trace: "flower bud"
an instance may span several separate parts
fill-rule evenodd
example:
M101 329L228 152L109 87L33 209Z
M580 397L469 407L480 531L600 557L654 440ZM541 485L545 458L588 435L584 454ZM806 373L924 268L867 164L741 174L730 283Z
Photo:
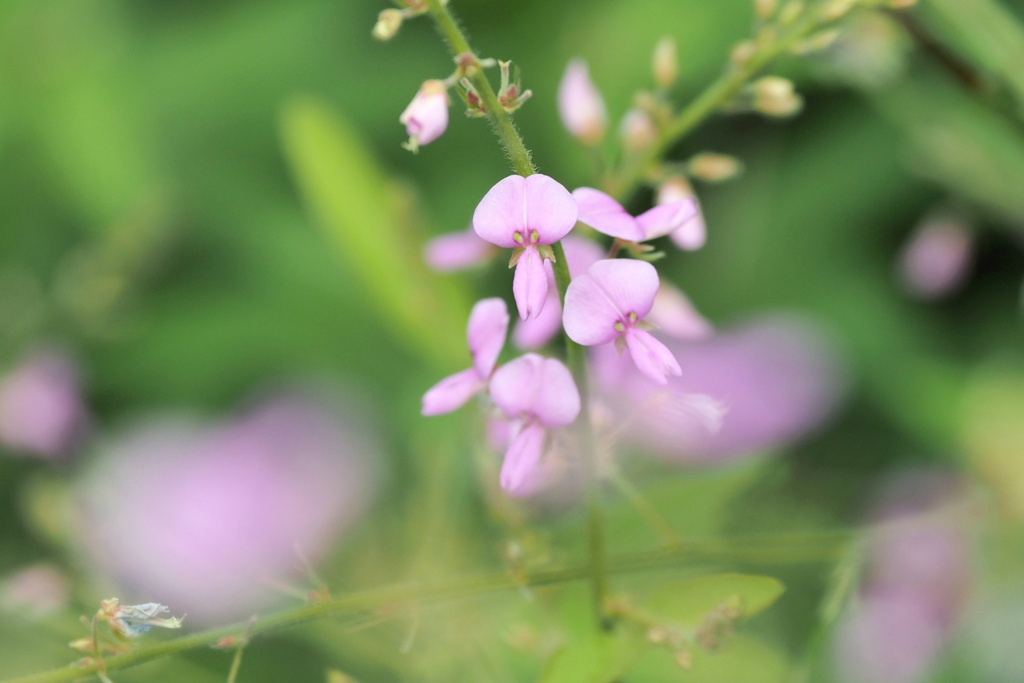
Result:
M800 0L792 0L782 7L779 17L779 23L784 26L792 24L803 14L805 7L804 3Z
M667 36L658 41L654 51L652 62L652 71L655 83L661 88L669 88L674 84L678 76L678 60L676 44L673 38Z
M428 144L438 138L446 129L448 122L448 103L447 86L441 80L429 80L424 82L417 94L401 115L399 121L405 125L410 139L405 146L415 152L419 146Z
M784 117L791 116L799 112L803 105L803 101L799 94L795 93L792 82L784 78L772 76L768 76L760 79L754 83L754 108L763 114L775 117Z
M734 45L730 53L730 60L734 67L742 67L756 51L756 46L752 41L746 40Z
M708 182L722 182L736 177L742 170L742 163L734 157L716 153L705 152L695 156L688 162L688 169L691 177Z
M754 0L755 13L758 18L763 21L770 19L777 9L778 0Z
M590 79L586 62L581 59L574 59L569 63L559 86L558 99L559 111L563 124L570 133L586 145L596 145L603 139L606 131L607 116L603 99Z
M654 123L648 113L639 108L632 108L626 112L620 125L619 132L623 147L629 151L638 151L651 146L657 139L657 130Z
M381 41L385 41L389 40L395 36L403 23L404 15L403 11L398 9L390 8L380 12L377 22L372 31L373 37Z

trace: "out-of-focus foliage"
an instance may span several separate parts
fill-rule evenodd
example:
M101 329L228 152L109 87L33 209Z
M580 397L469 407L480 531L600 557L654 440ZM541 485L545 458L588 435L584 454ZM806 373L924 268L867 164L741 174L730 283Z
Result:
M389 43L374 42L369 32L386 3L368 0L235 1L6 0L0 4L0 377L9 378L40 350L64 354L84 399L69 440L45 460L0 436L0 678L66 665L78 656L66 643L88 634L77 616L93 614L110 590L145 591L145 576L115 584L98 568L82 511L83 485L140 506L202 508L164 495L167 473L105 489L93 480L132 425L154 414L174 414L223 430L250 396L297 382L342 395L337 424L354 418L372 441L375 478L359 480L373 506L339 538L321 539L315 577L300 566L264 578L297 602L324 583L336 594L411 580L579 563L585 555L580 512L571 500L509 501L497 489L497 458L465 415L421 419L418 398L437 378L467 366L465 315L476 298L509 295L504 262L466 274L432 274L418 259L429 236L466 229L477 201L509 169L485 122L463 118L455 106L447 133L412 157L397 119L424 79L448 76L452 62L426 19L409 20ZM673 252L657 265L719 329L779 309L811 319L836 341L848 385L846 401L813 435L751 460L697 470L635 453L619 469L632 488L608 492L609 545L613 554L691 538L707 541L677 565L613 575L614 590L632 606L667 583L691 585L735 574L765 576L768 610L743 619L719 650L695 649L686 674L671 651L594 640L585 585L539 587L380 610L285 631L247 647L240 681L323 680L333 668L362 681L453 681L606 680L621 666L628 681L846 681L831 659L841 613L867 602L855 589L863 549L849 545L844 566L814 535L862 524L878 482L904 468L939 469L964 480L970 509L950 523L972 525L978 599L956 613L962 625L921 681L995 680L1022 669L1011 626L1022 621L1022 451L1021 232L1024 221L1024 15L1010 0L923 0L912 11L859 17L832 47L807 59L784 57L775 71L794 79L805 103L801 115L780 122L742 113L715 117L669 153L673 160L712 150L742 159L744 175L725 184L696 184L708 227L708 246L694 253ZM681 68L673 99L684 104L720 74L734 43L749 34L754 12L748 0L450 1L482 54L515 61L534 95L515 117L541 171L572 187L592 183L592 158L560 127L556 88L568 59L583 56L617 126L638 88L649 86L651 50L663 34L676 37ZM938 300L908 297L898 267L902 247L924 215L950 205L965 219L973 253L959 289ZM231 656L211 649L112 674L116 681L223 681ZM281 462L302 441L280 437ZM650 205L646 188L630 199L633 209ZM121 595L125 601L161 601L160 595ZM286 464L273 475L294 484ZM782 539L767 549L756 538Z

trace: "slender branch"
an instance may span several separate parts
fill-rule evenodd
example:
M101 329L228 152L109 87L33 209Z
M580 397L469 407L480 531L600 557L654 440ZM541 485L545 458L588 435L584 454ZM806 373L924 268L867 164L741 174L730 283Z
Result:
M519 590L522 586L537 587L590 579L593 572L590 562L584 564L548 568L535 571L525 576L502 572L462 576L388 586L320 601L265 616L251 625L252 636L257 636L319 619L365 613L387 607L450 600L506 590ZM609 573L624 573L664 568L686 562L733 562L781 564L831 562L841 556L847 543L857 537L857 532L844 530L811 534L687 541L609 558L605 566ZM247 628L250 624L236 624L140 647L129 652L106 658L103 670L109 673L202 647L210 647L226 637L233 636ZM101 669L97 662L84 666L67 667L6 680L0 683L62 683L94 675Z

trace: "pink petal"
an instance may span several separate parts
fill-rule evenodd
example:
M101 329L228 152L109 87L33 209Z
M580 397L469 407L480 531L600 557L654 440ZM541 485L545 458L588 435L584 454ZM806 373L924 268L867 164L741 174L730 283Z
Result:
M586 63L581 58L570 61L560 83L558 93L558 107L563 124L570 133L586 144L595 144L602 139L605 131L607 116L603 99L590 79Z
M582 187L575 190L572 194L578 204L579 210L578 220L606 235L632 241L640 241L644 239L643 231L632 216L612 197L596 189L586 187Z
M661 283L651 310L645 319L659 328L662 332L680 340L702 339L710 336L713 332L711 325L703 318L683 292L668 283Z
M570 231L576 222L578 210L572 196L563 186L550 177L540 174L535 174L528 177L513 175L501 180L483 197L474 214L473 226L476 233L485 240L503 247L519 246L513 236L519 232L527 244L531 241L531 233L536 231L539 239L535 243L548 244L558 241Z
M567 335L578 343L589 346L610 342L621 333L614 328L616 323L627 320L630 313L634 313L638 320L644 318L650 310L659 287L659 280L655 268L649 263L633 259L599 260L585 274L573 279L567 290L563 321Z
M520 318L524 320L537 317L543 309L545 304L549 287L548 279L543 267L543 261L535 248L527 247L517 262L513 283L513 292Z
M518 434L506 452L500 476L500 482L503 489L511 495L526 495L536 487L530 485L542 474L539 467L544 448L546 437L545 429L537 424L530 424Z
M429 266L436 271L444 272L465 269L485 263L494 247L482 239L472 230L468 230L442 235L431 239L427 244L424 251L424 259Z
M669 235L672 242L678 247L684 250L691 251L699 249L704 246L706 239L706 226L702 212L698 208L695 214L680 227Z
M485 383L474 367L442 379L423 395L421 414L425 416L434 416L449 413L461 407L475 394L482 389Z
M575 200L565 187L550 177L540 174L535 174L526 178L525 189L525 204L522 210L528 229L537 232L539 238L535 243L544 244L551 244L558 241L568 234L575 225L578 217L578 208Z
M697 203L692 197L656 206L637 217L636 221L644 233L644 240L650 240L667 235L683 227L683 225L695 217L698 212Z
M522 320L517 323L512 336L513 342L518 348L525 350L537 349L546 345L561 330L562 312L556 288L551 285L544 307L539 315L533 318Z
M448 103L447 88L442 81L431 80L424 83L412 101L400 116L400 122L406 126L407 133L418 145L426 145L438 138L446 129L448 122Z
M605 251L602 247L589 239L569 234L562 242L569 268L572 277L585 273L592 265L604 257Z
M578 391L568 369L559 360L543 358L536 354L526 354L498 368L493 375L490 386L491 396L496 406L510 419L533 418L550 427L564 426L574 421L580 411L580 400Z
M474 366L479 378L488 378L491 374L504 343L510 319L505 301L499 298L490 298L479 301L475 304L470 315L467 330L467 342L474 361Z
M646 331L631 328L625 336L628 349L633 360L639 370L645 375L660 384L667 384L668 375L678 376L682 374L681 368L670 350Z

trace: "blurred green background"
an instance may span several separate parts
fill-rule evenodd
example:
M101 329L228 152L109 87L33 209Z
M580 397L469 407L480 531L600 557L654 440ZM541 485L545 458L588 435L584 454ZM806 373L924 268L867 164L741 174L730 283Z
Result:
M420 576L502 568L499 549L507 538L534 538L546 552L581 529L573 512L540 519L534 532L480 491L464 415L426 422L419 417L419 397L437 378L465 367L464 322L472 300L508 293L502 264L466 274L433 275L417 259L427 237L465 228L480 197L510 171L485 122L464 118L454 106L448 132L414 156L403 150L399 114L425 79L449 75L451 60L427 19L410 20L391 43L377 43L369 34L383 3L360 0L166 2L151 0L6 0L0 4L0 369L39 344L58 344L77 359L96 434L110 433L139 416L171 409L222 417L259 388L295 378L314 378L356 396L380 442L381 487L367 516L322 571L347 590ZM709 149L741 158L746 172L734 182L697 186L707 219L709 244L700 252L670 255L661 268L717 327L767 311L792 311L813 318L832 334L845 360L850 393L833 423L781 456L711 473L664 468L636 473L641 486L663 479L651 496L684 534L775 533L859 525L872 490L889 471L921 466L966 473L988 512L980 545L1004 549L999 562L978 561L993 587L1019 589L1024 563L1006 548L1022 548L1017 518L1024 506L1024 348L1021 344L1024 208L1024 6L992 0L924 0L903 19L888 15L847 52L782 60L775 72L793 78L806 100L804 112L787 122L740 114L715 117L672 151L676 159ZM451 1L480 53L517 62L534 96L515 117L541 171L572 187L593 183L588 158L561 127L555 106L558 81L569 58L584 56L615 122L649 81L650 52L663 34L677 39L681 72L674 101L684 103L720 73L733 44L751 32L752 10L747 0ZM241 680L320 680L334 666L367 681L534 680L540 661L513 644L516 625L542 619L510 593L423 611L418 644L397 657L411 616L363 632L332 621L262 641L247 652ZM77 586L72 606L39 622L9 613L0 618L0 677L61 665L76 656L65 647L98 601L47 492L59 499L98 453L91 447L76 462L55 467L28 458L0 457L0 576L33 561L49 560L70 569ZM827 681L818 608L834 574L828 561L770 566L715 566L777 576L789 590L735 645L736 661L753 673L695 671L687 680L784 681L805 666ZM961 288L938 301L909 296L897 270L901 250L918 223L937 206L956 208L974 239L974 262ZM221 653L202 652L115 675L115 680L223 680L229 659ZM931 681L987 680L975 649L958 647ZM613 550L657 541L630 513L614 508ZM585 602L559 598L569 612L585 610ZM653 670L635 680L676 680ZM640 192L630 206L642 209L650 193Z

